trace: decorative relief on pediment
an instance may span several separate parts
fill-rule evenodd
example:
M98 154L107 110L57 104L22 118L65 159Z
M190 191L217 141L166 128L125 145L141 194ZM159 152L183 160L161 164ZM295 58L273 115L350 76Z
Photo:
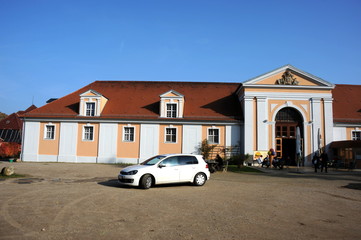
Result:
M299 83L295 77L288 71L286 71L282 76L282 78L277 80L276 79L276 84L281 85L298 85Z

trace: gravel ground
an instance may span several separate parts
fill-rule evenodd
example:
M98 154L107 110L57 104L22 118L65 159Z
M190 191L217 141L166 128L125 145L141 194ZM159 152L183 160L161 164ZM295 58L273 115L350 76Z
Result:
M148 190L119 186L116 179L118 173L121 169L119 165L53 163L16 163L0 162L0 168L13 165L17 174L25 174L29 176L13 179L0 180L0 239L154 239L158 240L195 239L348 239L361 239L361 232L359 226L361 219L361 172L344 172L331 170L327 173L313 173L311 169L303 169L298 173L293 169L275 170L271 169L263 173L244 173L218 172L211 175L211 179L202 187L196 187L189 184L168 185L155 187Z

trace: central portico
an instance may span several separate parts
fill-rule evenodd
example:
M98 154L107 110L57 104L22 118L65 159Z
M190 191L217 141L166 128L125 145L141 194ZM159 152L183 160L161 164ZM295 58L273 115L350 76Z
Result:
M332 132L333 124L332 101L332 91L334 85L326 81L296 68L291 65L287 65L247 81L243 82L237 92L243 109L244 119L242 138L245 139L243 148L245 153L253 154L254 151L266 151L271 148L275 149L278 157L288 158L291 164L295 162L296 152L296 136L297 128L299 128L301 137L302 149L302 156L306 165L310 165L313 154L321 148L327 149L333 139Z

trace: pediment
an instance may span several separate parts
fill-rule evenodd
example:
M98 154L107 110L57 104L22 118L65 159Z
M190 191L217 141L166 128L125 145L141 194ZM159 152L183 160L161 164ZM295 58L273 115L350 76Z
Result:
M94 90L91 89L87 91L81 94L80 93L80 97L102 97L102 94L101 94Z
M168 91L160 95L161 98L182 98L185 96L173 90L169 90L171 91Z
M244 82L243 81L243 86L266 87L274 87L279 88L288 87L292 87L299 88L297 87L316 88L320 87L323 88L334 88L334 84L328 82L320 78L308 73L301 70L291 65L286 65L282 67Z

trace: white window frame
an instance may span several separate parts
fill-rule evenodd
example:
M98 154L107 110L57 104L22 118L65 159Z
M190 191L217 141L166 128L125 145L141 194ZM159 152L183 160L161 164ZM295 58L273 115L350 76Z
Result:
M56 128L54 124L49 123L48 125L47 123L44 127L44 139L47 140L55 140ZM53 127L53 137L51 138L48 137L48 127Z
M208 128L207 131L207 140L209 144L220 144L220 128L212 127L213 128ZM215 142L214 140L214 136L216 135L210 135L210 130L218 130L218 142ZM210 136L211 137L213 138L211 142L210 140Z
M94 130L94 126L92 125L87 125L89 124L85 125L84 124L83 129L82 140L85 141L94 141L94 133L95 135ZM87 139L86 136L87 132L86 134L86 128L92 128L92 137L91 139Z
M133 126L124 126L123 129L123 142L135 142L135 127ZM126 133L126 129L133 129L133 134L132 132L133 137L132 135L133 139L132 140L126 139L126 136L129 135L129 137L132 136L128 133Z
M172 144L177 143L178 138L177 137L177 132L178 134L177 128L172 126L167 126L169 127L165 127L164 136L165 137L164 140L165 143L174 143ZM173 133L169 134L167 132L168 129L174 129L175 131L175 140L174 142L172 141L167 141L167 136L170 136L171 140L172 140L172 137Z
M361 131L359 130L355 130L351 132L351 140L361 140ZM360 135L357 137L353 135L358 133Z
M86 101L85 104L85 110L84 115L90 117L96 116L97 110L96 112L97 104L97 103L93 101ZM90 104L94 105L94 109L92 109L93 111L93 115L89 114L91 115L86 114L88 113L88 105L90 105Z
M178 104L175 102L168 102L170 103L166 103L165 116L166 118L177 118L178 116ZM174 110L168 110L168 105L174 105L176 109ZM170 112L171 116L169 117L168 116L168 112ZM175 110L175 116L172 116L172 115L174 112Z

